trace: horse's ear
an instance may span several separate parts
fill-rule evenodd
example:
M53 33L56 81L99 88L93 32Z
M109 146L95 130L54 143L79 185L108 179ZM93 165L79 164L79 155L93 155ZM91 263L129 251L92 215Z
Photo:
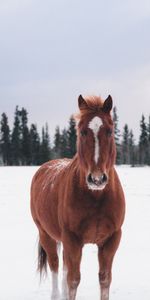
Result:
M87 109L88 107L87 103L86 102L82 96L83 95L79 95L78 100L78 105L80 110Z
M113 101L111 96L109 95L105 101L104 102L102 109L105 113L109 113L111 110L113 105Z

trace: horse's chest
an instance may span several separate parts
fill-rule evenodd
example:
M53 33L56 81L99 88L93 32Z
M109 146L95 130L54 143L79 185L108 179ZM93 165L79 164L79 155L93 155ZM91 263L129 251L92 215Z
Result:
M105 218L96 218L95 216L91 217L91 218L83 220L80 225L80 234L82 239L84 243L95 243L101 245L105 242L107 238L111 235L114 230L114 226L113 225L109 219L104 217Z
M109 220L105 219L102 220L98 219L95 220L93 217L92 219L86 222L85 221L85 226L83 231L82 232L82 236L84 243L93 243L100 244L100 245L104 243L106 239L110 236L113 229Z

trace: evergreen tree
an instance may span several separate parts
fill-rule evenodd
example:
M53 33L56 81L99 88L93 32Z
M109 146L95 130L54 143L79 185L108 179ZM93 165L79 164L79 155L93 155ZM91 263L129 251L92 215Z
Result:
M67 132L68 134L68 157L72 158L75 155L76 151L76 142L77 138L76 133L76 124L74 119L72 115L69 121L69 127Z
M21 131L20 116L20 112L18 108L18 106L16 106L14 121L14 125L13 128L11 141L12 155L12 164L15 165L20 165L21 163Z
M30 165L31 161L30 144L30 136L28 126L28 120L27 113L26 109L22 108L21 112L20 110L21 127L21 157L22 165Z
M30 147L31 161L31 165L39 165L40 163L40 139L39 135L37 131L37 126L35 124L31 124L30 133Z
M128 126L126 123L123 129L123 133L122 148L122 163L125 164L129 164L129 131Z
M147 127L148 139L148 165L150 165L150 117L149 115L149 119Z
M55 130L54 141L53 154L53 158L61 158L61 138L60 129L58 125Z
M10 129L8 123L8 118L6 114L4 113L2 114L1 125L1 152L4 165L11 165L11 151L10 134Z
M116 157L116 164L120 164L121 162L121 148L119 140L120 140L120 130L118 128L118 119L117 110L116 106L114 106L113 110L113 114L114 130L114 134L116 146L116 152L117 150Z
M45 129L43 126L42 131L42 140L40 148L40 159L41 163L43 163L49 160L50 158L50 141L48 129L48 124L46 123Z
M135 150L134 137L133 132L134 131L130 130L129 135L129 164L130 162L131 166L135 166L136 161Z
M149 119L147 127L148 137L148 141L150 141L150 116L149 114Z
M141 132L139 140L139 163L142 164L148 164L148 137L147 126L146 124L144 115L143 114L140 122L140 130Z
M60 154L62 158L67 157L69 157L68 148L68 134L66 129L63 129L62 133L60 137Z
M46 161L50 160L51 158L51 154L50 139L49 132L48 123L46 123L45 128L45 155Z

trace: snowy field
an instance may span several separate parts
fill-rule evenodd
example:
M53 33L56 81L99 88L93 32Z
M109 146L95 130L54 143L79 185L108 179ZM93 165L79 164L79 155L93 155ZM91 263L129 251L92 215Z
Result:
M50 277L40 284L38 274L36 273L37 243L37 231L30 214L30 203L29 194L31 179L37 168L35 167L0 167L0 300L50 300L50 289L51 281ZM113 264L113 277L110 294L110 300L146 300L150 299L150 167L141 168L119 167L117 169L121 179L125 192L127 205L125 222L123 228L123 235L121 243ZM81 270L82 277L77 296L77 300L98 300L99 296L97 250L95 246L91 245L87 245L84 249L83 254ZM61 273L60 275L60 283L61 281Z

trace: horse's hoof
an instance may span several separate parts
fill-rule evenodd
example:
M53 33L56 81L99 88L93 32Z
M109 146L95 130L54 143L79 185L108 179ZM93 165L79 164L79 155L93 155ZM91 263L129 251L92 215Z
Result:
M61 299L60 294L61 293L55 293L51 295L51 300L60 300Z

